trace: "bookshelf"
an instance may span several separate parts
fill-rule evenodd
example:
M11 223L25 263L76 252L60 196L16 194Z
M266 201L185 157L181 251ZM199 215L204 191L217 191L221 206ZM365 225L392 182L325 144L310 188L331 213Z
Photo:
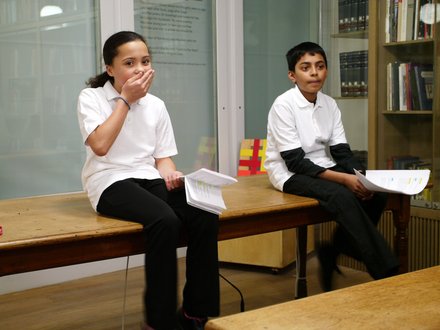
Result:
M370 1L370 22L376 22L370 25L369 50L370 69L369 74L370 87L369 92L369 133L370 145L369 162L370 168L382 169L401 168L431 168L431 179L432 187L413 199L413 206L440 210L440 160L440 131L439 116L440 94L438 78L436 74L439 65L440 45L437 31L438 25L436 17L439 17L438 0L431 1L423 0L403 0L394 7L394 1ZM419 100L423 97L430 99L428 103ZM417 73L424 70L424 74L417 75ZM416 81L421 87L417 88ZM406 12L406 22L404 18Z
M333 0L321 2L321 19L320 43L327 53L328 67L328 76L323 91L335 99L341 111L346 135L352 149L367 162L368 138L368 49L369 28L368 0Z
M410 25L408 33L402 34L397 40L397 34L393 39L390 33L389 6L393 3L401 4L407 0L369 0L368 8L369 18L368 31L365 30L368 53L368 96L366 101L368 109L368 169L385 169L389 166L391 157L396 156L415 156L431 164L431 190L427 200L420 199L412 200L410 225L407 229L408 233L409 267L411 271L438 264L438 231L440 220L440 84L438 74L440 59L439 27L436 17L440 17L440 0L435 0L428 2L431 11L427 16L431 23L431 27L426 27L427 35L419 38L418 33L414 34L414 25ZM387 75L387 65L397 61L432 65L432 106L429 110L413 107L403 111L399 106L392 111L389 107L389 98L392 93L388 88ZM392 246L394 232L392 223L400 220L393 218L391 213L385 211L378 226L380 231ZM356 37L364 38L364 33L358 32L341 33L334 32L329 41L338 44L333 40L341 40L348 47ZM331 238L335 223L321 224L318 240L327 240ZM340 81L330 81L327 92L336 98L342 112L344 105L337 96ZM361 270L366 269L358 262L343 255L339 262L341 265ZM327 14L335 16L339 6L333 2L333 11ZM356 120L344 121L344 126L355 125ZM414 9L422 4L421 0L414 0ZM328 73L334 75L334 61ZM334 52L332 47L327 47L326 50L330 49L330 57ZM330 25L323 25L325 30ZM349 102L343 98L343 102ZM347 133L350 142L351 138Z

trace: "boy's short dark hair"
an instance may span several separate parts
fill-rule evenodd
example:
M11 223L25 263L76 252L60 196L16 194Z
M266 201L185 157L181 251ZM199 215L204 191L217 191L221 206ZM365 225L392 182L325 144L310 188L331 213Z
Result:
M319 54L323 57L326 67L327 65L327 60L325 52L322 47L315 43L311 42L304 42L295 46L288 51L286 55L288 66L289 71L295 71L295 66L302 56L306 54L312 54L310 55Z

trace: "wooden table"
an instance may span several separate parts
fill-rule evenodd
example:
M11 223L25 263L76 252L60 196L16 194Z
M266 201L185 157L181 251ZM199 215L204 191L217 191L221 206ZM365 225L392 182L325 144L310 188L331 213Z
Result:
M97 215L92 209L84 193L70 193L0 201L0 224L3 228L3 234L0 238L0 276L113 258L144 253L142 226L138 224ZM224 188L223 195L228 209L220 216L219 240L235 238L292 228L297 228L298 246L296 297L307 297L306 269L307 226L331 220L331 216L318 206L318 202L313 199L282 193L272 188L266 175L259 176L239 177L237 183ZM389 206L396 212L396 226L398 226L396 244L402 264L402 272L407 271L407 239L406 230L409 219L409 199L402 195L394 195Z
M205 327L206 330L239 330L246 329L261 330L268 329L272 330L299 329L418 329L440 329L440 265L422 270L408 273L385 279L366 283L305 298L216 319L210 320Z

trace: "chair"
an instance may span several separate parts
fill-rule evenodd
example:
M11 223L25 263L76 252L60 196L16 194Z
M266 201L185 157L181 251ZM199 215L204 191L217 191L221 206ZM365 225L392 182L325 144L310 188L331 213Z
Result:
M281 231L219 242L219 260L223 262L252 265L266 267L270 268L275 273L293 263L296 259L296 235L295 228ZM266 173L264 166L267 142L266 139L259 139L245 139L241 142L240 155L238 167L238 176L258 175ZM312 251L314 242L313 237L313 228L308 229L308 251Z
M266 139L244 139L241 143L239 163L238 172L238 176L244 176L260 174L266 173L264 166L265 156L267 143Z

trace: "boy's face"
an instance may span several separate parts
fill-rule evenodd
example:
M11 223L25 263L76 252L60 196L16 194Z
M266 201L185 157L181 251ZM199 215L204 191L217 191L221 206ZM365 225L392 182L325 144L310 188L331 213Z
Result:
M318 92L322 87L327 76L327 68L323 56L317 53L313 55L307 53L301 57L295 66L295 71L288 71L288 76L291 81L296 84L306 99L310 102L315 102Z

